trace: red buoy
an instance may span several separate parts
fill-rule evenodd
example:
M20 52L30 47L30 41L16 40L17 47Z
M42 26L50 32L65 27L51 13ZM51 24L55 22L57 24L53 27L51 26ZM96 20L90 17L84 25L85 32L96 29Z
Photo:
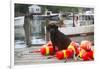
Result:
M87 61L90 60L89 56L87 52L86 52L82 54L82 57L83 61Z
M66 52L66 58L70 58L74 55L74 51L71 49L67 49Z
M74 52L72 49L66 49L68 50L64 50L56 52L56 58L60 60L63 59L67 58L71 58L73 56Z
M89 57L89 58L94 59L94 52L92 50L88 52L87 53Z
M87 51L83 49L81 49L79 54L80 58L82 58L83 61L93 60L94 59L93 55L93 51L91 50L92 51Z
M53 50L53 46L51 46L43 45L43 46L40 50L40 51L42 55L47 55L45 56L49 55L52 55L54 51Z
M78 50L79 46L79 43L77 43L73 41L72 41L68 47L68 49L72 49L77 56L79 53L79 48Z
M66 58L66 50L64 50L56 52L56 58L60 60Z

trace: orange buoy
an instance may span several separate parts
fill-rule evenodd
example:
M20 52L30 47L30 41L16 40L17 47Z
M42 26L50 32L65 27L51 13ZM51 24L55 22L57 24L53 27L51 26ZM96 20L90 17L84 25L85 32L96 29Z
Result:
M64 50L56 52L56 58L60 60L66 58L66 50Z
M75 52L71 49L67 49L66 52L66 58L70 58L73 57L74 53Z
M40 50L40 51L42 55L47 55L45 56L49 55L52 55L53 53L53 46L51 46L43 45L43 46Z
M74 52L72 49L66 49L68 50L64 50L56 52L56 58L60 60L63 59L67 58L71 58L73 56Z
M93 56L93 51L91 51L83 53L82 57L83 61L93 60L94 59Z
M89 57L89 58L94 59L94 52L92 50L88 52L87 53Z
M90 51L92 46L92 43L89 41L85 40L81 42L80 47L81 48L87 51Z
M79 44L75 42L72 41L68 47L67 49L72 49L77 56L79 53L79 49L78 51Z
M93 60L94 58L93 54L94 56L92 49L91 51L87 51L81 48L79 53L79 57L82 58L83 61Z
M87 52L84 52L82 55L83 62L84 61L86 61L90 60L89 56Z

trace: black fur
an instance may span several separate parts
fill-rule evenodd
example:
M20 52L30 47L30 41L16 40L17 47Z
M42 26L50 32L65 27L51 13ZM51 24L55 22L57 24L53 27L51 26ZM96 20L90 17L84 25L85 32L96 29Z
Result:
M60 50L67 49L68 45L70 44L71 40L69 37L58 30L58 26L56 24L52 23L53 24L49 24L47 27L47 31L50 33L50 37L51 41L53 44L54 51L55 51L55 47L57 47L59 51Z

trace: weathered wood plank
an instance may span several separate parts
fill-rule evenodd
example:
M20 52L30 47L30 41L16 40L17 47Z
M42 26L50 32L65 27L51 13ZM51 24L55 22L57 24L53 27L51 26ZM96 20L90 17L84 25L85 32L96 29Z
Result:
M50 56L44 56L39 53L41 52L33 52L35 53L31 52L34 50L35 51L40 49L42 47L40 46L34 46L29 48L25 48L15 49L14 53L15 51L14 55L15 59L14 57L14 63L15 65L19 65L32 64L41 64L54 63L64 63L65 61L65 59L63 60L59 60L55 58L57 57L54 57L50 59L47 58ZM80 60L76 61L72 59L68 59L66 62L77 62L82 60ZM93 45L93 47L94 47L94 46Z

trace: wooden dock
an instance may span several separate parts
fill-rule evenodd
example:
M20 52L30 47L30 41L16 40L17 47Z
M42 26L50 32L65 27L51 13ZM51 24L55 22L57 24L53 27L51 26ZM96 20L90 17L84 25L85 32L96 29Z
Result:
M39 53L41 52L38 52L32 53L33 49L34 51L39 49L42 47L40 46L33 46L29 48L15 48L14 55L14 64L16 65L20 65L33 64L41 64L54 63L63 63L66 61L64 60L59 60L55 57L49 59L47 58L51 56L44 56ZM70 58L68 62L73 62L76 60L71 59ZM80 60L79 59L79 61L80 61Z

